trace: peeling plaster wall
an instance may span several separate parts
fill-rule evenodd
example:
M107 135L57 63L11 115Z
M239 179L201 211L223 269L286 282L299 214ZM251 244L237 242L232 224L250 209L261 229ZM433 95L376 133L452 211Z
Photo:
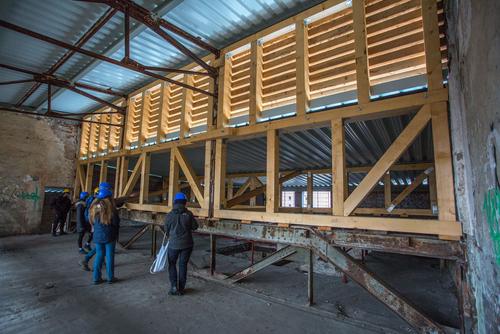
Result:
M449 41L450 71L449 85L450 89L451 133L452 137L458 214L466 234L468 265L468 278L472 291L476 316L475 330L480 333L500 333L500 249L498 245L499 238L500 198L499 194L500 166L500 0L447 0L448 37ZM496 201L491 207L485 207L486 198L494 194Z
M72 122L57 120L41 117L36 117L2 111L0 125L0 236L40 232L40 228L45 186L73 187L75 176L75 170L74 166L79 135L79 127Z

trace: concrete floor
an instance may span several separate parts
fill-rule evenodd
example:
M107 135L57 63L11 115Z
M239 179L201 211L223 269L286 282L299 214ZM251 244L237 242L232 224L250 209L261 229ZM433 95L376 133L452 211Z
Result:
M112 285L92 286L91 273L82 271L76 263L81 257L76 250L76 235L70 235L55 238L45 235L0 238L0 333L148 333L153 332L188 333L238 332L243 333L323 333L332 331L336 333L392 333L411 332L407 325L367 293L351 282L344 284L338 278L315 274L317 305L311 308L306 306L305 275L292 264L280 267L272 266L234 287L199 277L200 273L190 277L188 283L188 294L181 297L167 297L167 274L149 275L149 238L145 237L127 252L117 247L116 274L122 281ZM427 281L422 293L412 293L417 290L409 283L406 292L417 296L416 304L430 304L429 309L441 323L453 324L456 320L453 314L455 306L450 298L452 288L432 289L430 282L439 287L450 283L433 269L434 277L427 272L411 279ZM231 272L245 265L245 259L218 255L218 270ZM206 240L200 237L192 260L198 267L207 257ZM373 257L373 267L384 267L385 258L378 255ZM122 237L125 241L135 229L122 229ZM392 277L407 279L400 271Z

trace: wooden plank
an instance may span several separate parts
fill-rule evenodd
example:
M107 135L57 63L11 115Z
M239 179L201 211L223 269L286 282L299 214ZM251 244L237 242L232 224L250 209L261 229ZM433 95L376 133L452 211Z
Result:
M93 163L89 163L88 162L87 167L85 182L85 191L89 192L90 194L93 190L92 187L93 175L94 169L94 165Z
M126 203L127 210L136 210L152 212L161 213L168 213L172 210L172 206L169 205L167 206L163 204L146 204L130 203ZM189 206L189 210L197 217L208 217L208 210L202 208L190 207Z
M228 198L228 199L232 199L240 196L249 188L252 178L252 176L249 176L245 182L243 184L237 191L233 196L232 198Z
M138 144L140 148L143 144L144 142L143 133L143 123L145 123L144 110L145 109L146 91L143 91L141 101L140 108L137 112L139 113L139 125ZM146 122L147 124L147 119Z
M223 59L224 63L219 69L218 93L217 128L222 128L227 126L229 121L231 110L231 58L226 56Z
M355 41L356 74L357 88L357 94L359 103L366 103L370 101L370 91L369 72L368 63L365 16L365 0L352 1L353 13L353 21Z
M207 119L207 130L210 131L215 129L217 124L213 124L214 117L217 112L218 107L217 104L218 101L213 97L212 96L208 96L208 100L207 102L208 106ZM213 78L209 78L209 84L208 91L215 93L215 79Z
M122 196L128 196L132 191L135 185L139 179L141 174L141 166L143 162L143 155L141 155L138 160L134 168L122 193Z
M159 114L157 122L157 130L156 143L160 143L162 139L165 134L162 129L163 120L167 118L168 118L168 111L167 90L167 84L164 82L162 82L160 88Z
M384 205L386 209L391 205L392 199L391 180L390 171L388 171L384 176Z
M430 119L430 107L425 104L420 110L382 156L375 165L351 194L344 203L344 215L346 216L350 215L359 204L373 188L381 178L405 151L408 147L426 126Z
M418 175L413 182L409 185L393 200L391 202L387 209L388 212L392 212L395 208L398 205L419 186L420 186L425 179L427 179L429 174L433 172L433 167L431 167Z
M313 207L313 182L314 176L312 172L308 172L307 175L307 201L306 206L308 210L308 211L312 211Z
M204 199L203 203L200 203L201 207L205 209L209 209L210 203L211 191L210 187L212 166L211 161L213 142L209 140L205 142L205 148L204 171Z
M114 198L118 198L119 197L121 192L120 189L120 181L121 165L122 161L121 157L118 157L116 160L116 165L114 183L114 189L113 196Z
M341 118L333 119L331 123L332 141L332 211L333 215L344 215L344 200L346 179L345 154L345 132L343 122Z
M312 214L276 213L261 212L237 210L214 210L214 217L221 219L250 220L253 221L275 223L284 223L293 225L326 226L336 228L362 229L369 230L386 231L408 233L443 235L459 237L462 235L460 224L456 222L422 219L406 218L372 217L350 216L349 217Z
M226 144L223 139L216 139L215 156L215 167L214 190L214 210L220 209L224 206L226 201L225 194L226 167L227 160L226 157L227 149Z
M296 22L296 65L296 104L297 108L296 111L298 115L304 115L309 110L310 100L309 73L309 58L308 35L308 30L305 21Z
M139 204L144 204L148 202L149 200L149 185L150 165L151 155L147 153L143 153L141 156L142 163L141 168L140 189L139 198Z
M190 89L183 89L182 102L181 116L180 127L180 131L179 138L183 138L188 137L190 130L191 122L191 118L193 103L193 91ZM183 83L194 86L194 81L192 75L184 75Z
M429 91L442 88L443 86L443 81L441 59L440 42L437 9L437 0L421 0L421 6L423 25L425 50L426 66Z
M123 193L123 191L128 181L129 158L125 156L121 157L118 158L121 160L119 172L119 185L116 191L121 197Z
M437 201L440 220L455 221L456 217L455 198L453 179L452 156L451 151L450 136L448 118L448 112L446 103L437 103L430 106L431 110L432 128L434 156L436 187Z
M86 191L86 186L85 181L86 183L85 176L83 166L79 163L77 163L76 176L76 183L78 183L78 186L81 191Z
M197 180L197 177L195 172L191 165L187 159L183 151L179 148L173 148L171 152L174 152L175 157L189 184L197 200L200 205L204 205L204 199L201 188Z
M263 79L262 75L263 51L262 43L258 40L251 41L251 51L250 74L250 89L249 112L249 123L253 125L259 120L262 110Z
M226 197L228 200L232 198L233 198L234 194L233 195L234 190L233 179L229 177L227 179L227 193Z
M435 171L433 171L429 176L429 188L430 206L433 213L437 213L438 212L437 201L436 182L435 175Z
M102 161L101 159L100 169L99 180L99 184L107 181L108 168L107 161L103 159Z
M179 191L179 165L174 151L175 147L170 151L169 177L168 175L169 180L168 201L168 206L173 207L175 194Z
M266 212L271 213L277 212L279 207L279 161L280 157L279 142L279 135L277 130L268 130L267 135L267 157L266 162L267 169L266 180Z

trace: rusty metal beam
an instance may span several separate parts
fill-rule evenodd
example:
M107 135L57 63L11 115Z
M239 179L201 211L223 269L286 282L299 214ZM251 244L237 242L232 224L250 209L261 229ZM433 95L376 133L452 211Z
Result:
M209 46L211 50L216 50L196 37L191 35L180 28L164 20L157 19L154 14L145 8L137 4L130 0L101 0L99 1L93 0L89 2L106 4L109 6L129 15L139 22L145 25L169 43L202 67L214 77L217 75L217 69L209 65L193 52L164 30L161 28L164 28L174 32L189 40L193 43L205 49Z
M240 281L271 265L272 265L298 252L296 248L292 246L285 246L272 254L266 257L252 265L226 278L225 280L230 283L235 283Z
M203 90L176 80L171 79L149 71L145 70L141 64L131 61L119 61L112 58L101 55L94 52L83 49L53 38L16 25L0 19L0 27L6 28L46 42L87 56L93 58L140 73L153 78L164 81L207 95L215 97L215 94Z
M7 85L16 84L32 82L35 81L32 79L27 79L23 80L16 80L12 81L0 82L0 85Z
M156 71L168 72L185 74L194 75L199 75L210 76L210 73L204 72L186 70L170 68L165 67L149 66L145 66L143 67L147 70Z
M117 11L113 8L109 8L90 28L87 32L83 34L80 38L74 45L76 47L80 47L84 45L87 41L95 35L95 33L111 19ZM56 72L76 51L69 50L45 72L48 74L52 74ZM36 90L40 87L41 83L35 83L23 96L16 104L18 106L22 105Z

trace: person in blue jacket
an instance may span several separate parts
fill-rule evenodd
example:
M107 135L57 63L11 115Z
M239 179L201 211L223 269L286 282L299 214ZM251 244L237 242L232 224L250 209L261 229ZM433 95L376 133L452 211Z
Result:
M106 256L106 264L107 282L112 283L116 281L114 274L114 259L116 242L118 238L120 222L118 212L112 200L112 192L110 188L100 188L99 191L90 208L89 215L90 222L94 229L94 240L96 252L96 258L94 262L93 279L94 285L103 282L101 275L101 270L104 259Z

